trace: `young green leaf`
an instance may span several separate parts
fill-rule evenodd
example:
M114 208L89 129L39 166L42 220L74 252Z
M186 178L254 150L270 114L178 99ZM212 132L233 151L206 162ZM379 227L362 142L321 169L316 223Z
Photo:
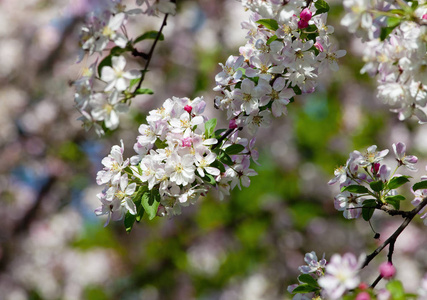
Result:
M269 45L274 41L278 39L279 38L275 35L271 36L267 41L267 45Z
M307 274L303 274L298 277L298 279L299 281L307 284L311 286L318 287L319 287L318 283L311 275Z
M425 180L414 184L412 188L415 193L416 190L423 189L427 189L427 180Z
M362 209L362 216L365 221L369 221L371 218L375 210L375 208L369 207L365 207L365 205Z
M405 300L405 294L403 286L401 282L397 280L391 280L393 281L389 281L386 286L387 289L391 294L393 300Z
M379 180L380 181L376 181L372 182L369 184L373 191L378 192L382 191L384 186L383 181Z
M327 2L323 0L318 0L315 2L315 6L317 10L315 14L316 15L328 12L330 8Z
M101 76L102 68L106 66L112 66L112 57L113 56L109 55L107 56L102 60L98 66L98 75Z
M220 170L221 173L224 173L226 171L223 162L222 164L219 160L215 160L212 164L211 162L211 166L216 168Z
M127 232L129 233L131 231L135 221L136 221L136 216L131 214L130 212L127 212L124 219L124 224Z
M259 24L260 24L267 28L268 29L275 31L279 28L277 21L273 19L261 19L255 22Z
M245 148L243 145L237 144L233 144L226 148L225 151L228 155L233 155L241 153Z
M205 138L210 138L213 134L215 130L215 128L217 124L217 120L214 118L209 120L205 123Z
M350 186L346 186L341 189L341 192L347 191L351 193L356 193L360 194L369 193L369 191L366 187L358 185L348 185Z
M223 151L221 151L217 158L218 160L224 164L228 165L229 166L233 165L233 162L231 158L228 154Z
M410 181L409 180L410 176L400 176L398 177L394 177L388 182L387 187L390 189L395 189Z
M406 199L403 195L395 195L393 196L387 196L385 199L386 201L390 199L398 201L402 201Z
M156 31L149 31L137 37L133 42L133 44L135 44L141 41L148 39L155 39L157 38L158 32ZM157 39L161 41L165 39L164 38L163 34L160 34L159 39Z
M148 216L149 220L152 220L157 214L158 207L160 202L160 195L158 191L159 190L151 190L153 191L148 191L143 194L141 202L144 209Z
M320 289L317 287L315 287L308 284L301 284L292 291L293 294L298 293L308 293L317 291Z
M141 88L137 90L133 93L136 95L145 94L154 94L154 93L151 89L145 88Z

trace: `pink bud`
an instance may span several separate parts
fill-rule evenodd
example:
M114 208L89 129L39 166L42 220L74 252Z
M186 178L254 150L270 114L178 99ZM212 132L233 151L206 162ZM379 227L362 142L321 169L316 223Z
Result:
M229 129L234 129L238 127L236 123L236 120L235 119L231 119L229 123Z
M379 164L381 163L374 163L371 168L371 172L375 174L377 174L379 170L381 165Z
M356 300L370 300L371 298L368 292L362 292L360 293L359 293L355 299Z
M358 289L365 290L369 287L368 286L365 282L361 282L358 287L360 288Z
M188 105L187 104L184 108L184 110L188 112L189 113L191 113L192 109L193 109L192 106Z
M308 21L306 21L302 19L298 21L298 28L303 29L308 27L309 26Z
M325 51L324 50L324 49L320 42L317 42L313 45L321 52Z
M389 262L384 262L379 266L379 270L382 277L383 275L383 278L388 279L392 278L395 275L396 271L395 267Z
M300 18L308 23L309 19L310 21L312 17L312 12L307 8L305 8L300 14Z
M427 14L424 14L422 17L422 19L427 20Z

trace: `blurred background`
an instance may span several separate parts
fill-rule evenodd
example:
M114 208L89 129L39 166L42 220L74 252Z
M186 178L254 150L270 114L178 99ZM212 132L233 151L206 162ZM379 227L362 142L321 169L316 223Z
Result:
M140 96L133 101L131 114L121 116L120 129L99 140L93 131L85 132L77 118L79 114L74 107L74 92L68 83L78 78L82 68L90 64L89 60L76 65L79 29L85 12L97 6L97 0L25 0L19 1L1 0L0 8L0 299L70 299L142 299L146 300L181 299L231 300L238 299L290 299L286 286L297 282L298 269L306 252L315 251L320 257L349 251L358 254L371 251L400 225L401 219L376 212L371 223L375 231L381 233L380 240L373 240L374 232L364 220L347 220L332 206L339 187L326 185L335 168L345 163L349 153L356 149L362 151L374 143L383 150L399 140L407 144L409 153L420 156L419 173L411 174L415 179L424 174L427 156L427 128L412 121L403 123L375 98L375 81L361 74L363 45L338 25L343 13L340 1L331 1L329 21L335 28L337 41L348 53L340 62L340 72L321 74L321 83L314 94L297 97L289 107L288 116L276 120L271 128L259 131L256 149L260 152L260 165L252 166L260 175L252 178L251 186L240 191L236 189L228 199L220 201L211 194L173 219L158 218L151 222L144 220L127 235L122 222L114 222L104 228L105 217L96 218L92 210L100 205L95 195L102 189L95 184L96 172L101 169L101 160L120 139L124 140L127 156L133 155L132 147L145 114L171 96L188 97L204 96L209 108L208 115L219 119L224 128L227 124L221 114L213 108L215 76L220 70L219 62L225 62L229 55L236 55L246 36L239 23L250 16L236 0L178 1L178 14L170 18L164 32L165 40L159 43L143 86L154 90L155 94ZM409 291L416 290L420 278L427 270L427 236L421 221L417 217L397 241L394 258L398 277ZM130 36L159 28L162 19L138 15L128 26ZM378 274L375 265L385 260L383 255L365 270L364 279L370 284ZM411 192L404 190L407 200L402 207L410 209ZM138 44L142 51L152 46L149 41ZM135 60L131 63L136 67L142 62ZM129 8L134 7L134 1L128 1Z

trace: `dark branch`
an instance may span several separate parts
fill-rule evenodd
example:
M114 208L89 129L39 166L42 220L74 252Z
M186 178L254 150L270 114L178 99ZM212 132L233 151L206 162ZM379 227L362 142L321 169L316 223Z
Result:
M416 215L427 205L427 197L423 199L423 200L418 206L408 213L408 215L405 219L404 221L399 227L383 244L379 246L376 250L366 257L365 261L361 268L363 269L365 267L388 245L390 245L389 250L388 258L389 262L391 262L394 249L394 245L398 237L409 224L415 216Z
M162 34L163 27L164 28L167 24L168 13L167 15L166 13L162 23L162 24L148 54L146 59L144 56L143 58L147 60L144 68L141 72L142 72L141 77L133 93L134 94L140 88L142 83L144 79L153 55L157 42L159 41Z

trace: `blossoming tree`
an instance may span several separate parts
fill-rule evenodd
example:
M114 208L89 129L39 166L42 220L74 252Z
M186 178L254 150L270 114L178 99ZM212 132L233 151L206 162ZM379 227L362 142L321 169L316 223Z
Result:
M97 196L102 205L95 210L96 215L107 215L106 225L111 221L123 220L127 232L146 215L149 220L160 217L177 215L200 198L210 193L217 193L219 199L229 196L234 187L249 187L253 176L257 175L251 164L258 163L259 155L255 148L258 129L270 127L274 118L288 115L288 107L298 100L299 95L315 93L322 75L329 71L338 71L339 59L346 55L346 50L339 50L334 34L334 28L326 23L330 7L324 0L258 1L242 0L242 6L252 12L248 20L241 24L247 31L246 44L239 48L239 55L231 55L224 64L220 63L222 70L214 77L216 99L169 97L159 108L149 111L144 123L140 124L133 149L136 155L126 158L124 143L112 146L110 154L102 160L103 169L97 173L96 182L104 188ZM400 281L393 280L396 270L393 264L394 247L399 236L419 214L426 225L427 183L425 176L418 179L400 173L402 168L416 172L418 157L407 154L405 144L399 141L393 144L394 163L383 163L390 150L377 151L377 145L369 146L365 152L353 151L345 164L334 172L335 176L328 184L339 183L340 193L335 197L334 206L347 219L362 218L369 223L376 210L385 212L391 217L401 216L405 221L371 253L356 257L354 253L333 254L330 259L323 258L319 261L315 251L305 254L306 265L300 267L299 283L288 287L294 299L421 299L426 296L427 276L423 279L416 294L406 293ZM176 1L159 0L155 1L136 1L134 9L127 10L120 2L113 1L89 17L81 32L81 57L95 55L100 56L73 84L76 90L75 103L86 128L93 127L100 136L119 127L119 113L126 113L133 98L142 94L152 94L153 90L142 87L158 42L164 39L162 31L167 24L168 17L176 13ZM427 95L426 51L427 5L424 1L383 1L350 0L342 2L346 12L340 24L359 37L364 45L364 65L361 71L378 78L378 98L390 105L402 121L414 116L421 123L427 122L425 110ZM131 19L142 15L155 15L163 18L159 31L145 32L133 38L127 34L126 25ZM388 245L387 261L380 265L377 279L369 284L358 275ZM410 183L414 197L412 210L401 210L400 202L406 199L399 188ZM223 124L205 115L205 108L209 103L221 112L227 121ZM128 70L126 59L132 56L145 62L143 69ZM154 40L148 53L138 50L138 43L148 39ZM389 280L384 288L375 289L381 279Z

